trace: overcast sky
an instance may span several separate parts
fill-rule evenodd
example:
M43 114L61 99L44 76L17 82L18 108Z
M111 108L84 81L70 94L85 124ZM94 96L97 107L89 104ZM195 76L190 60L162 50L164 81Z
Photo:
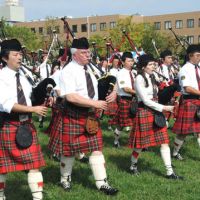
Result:
M185 12L194 11L200 11L200 0L19 0L22 1L25 8L25 12L26 20L40 19L45 18L48 16L56 16L54 17L66 16L79 17L95 15L122 14L133 14L138 13L145 16L154 15L173 13ZM2 3L6 0L0 0L0 4L4 4Z

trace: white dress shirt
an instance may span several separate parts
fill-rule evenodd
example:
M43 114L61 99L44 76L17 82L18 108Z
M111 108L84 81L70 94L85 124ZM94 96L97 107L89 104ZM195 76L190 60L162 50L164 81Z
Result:
M182 93L187 95L189 93L185 92L184 86L185 87L189 86L191 87L197 89L195 90L199 90L198 85L197 79L196 76L195 65L191 64L193 63L187 62L180 70L178 75L179 79L179 84L181 85L181 89ZM200 75L200 71L198 67L199 77Z
M133 96L129 93L127 93L122 89L126 87L127 87L132 89L132 85L129 70L125 68L121 69L117 74L117 78L118 90L118 95L121 96L125 96L130 97ZM134 75L132 71L131 72L134 80Z
M120 70L115 68L111 68L109 72L110 72L111 75L117 77L117 75Z
M17 98L17 91L16 74L17 72L13 70L8 67L4 67L0 72L0 111L10 113L15 103L18 103ZM32 105L31 102L30 98L32 90L32 86L27 79L22 71L20 69L20 81L25 97L27 105L30 106ZM27 73L31 76L30 72L29 72L25 69Z
M60 75L62 70L56 70L56 72L48 78L51 78L55 81L56 85L54 88L54 90L60 90L60 84L59 86L60 83L59 78L60 80Z
M39 70L41 78L43 79L47 78L47 70L48 68L49 75L50 77L51 71L51 66L45 62L44 62L39 66Z
M149 85L148 87L145 87L146 84L144 78L140 75L137 76L135 80L135 85L134 85L136 92L137 97L139 102L141 102L141 101L147 106L151 108L160 112L162 112L164 106L163 105L156 102L152 100L153 98L153 88L149 74L145 73L145 75L148 81Z
M75 61L71 61L61 72L60 77L60 82L61 96L73 93L76 93L82 96L83 97L90 99L90 98L88 95L88 93L86 79L85 73L84 66L80 65L76 62ZM99 99L98 98L98 91L97 87L98 83L96 78L91 70L89 66L88 67L88 72L89 72L93 83L95 94L96 95L92 98L95 100Z

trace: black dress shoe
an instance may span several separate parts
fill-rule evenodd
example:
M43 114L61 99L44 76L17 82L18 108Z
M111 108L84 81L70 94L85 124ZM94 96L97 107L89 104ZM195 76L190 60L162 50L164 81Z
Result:
M185 179L181 176L179 176L174 173L173 173L170 175L165 176L169 179L174 180L181 180Z
M85 156L80 159L78 160L83 163L88 163L89 162L89 158L86 156Z
M180 161L183 161L184 159L179 152L178 154L174 156L173 154L172 158L173 158Z
M135 163L134 165L132 164L129 170L132 175L139 176L140 173L139 172L137 168L137 166Z
M100 191L104 192L106 195L113 195L117 194L118 190L119 189L113 188L109 185L107 183L105 184L100 187Z

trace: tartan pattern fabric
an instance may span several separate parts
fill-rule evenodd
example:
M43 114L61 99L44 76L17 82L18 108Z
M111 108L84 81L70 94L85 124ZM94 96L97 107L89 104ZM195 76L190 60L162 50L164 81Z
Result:
M31 146L29 148L21 150L16 146L15 139L16 134L17 126L19 126L19 122L14 121L16 122L9 122L9 124L5 123L2 129L0 129L0 174L11 172L24 170L37 169L45 165L45 163L38 140L37 134L34 126L31 122L29 125L32 131L33 138L33 142Z
M183 134L183 135L195 133L200 133L200 122L195 119L195 116L197 109L200 105L200 100L193 99L190 99L186 100L182 100L182 103L181 101L180 105L176 121L175 122L172 131L177 134Z
M115 101L108 104L108 110L104 112L104 114L110 116L114 116L116 114L118 107L117 102Z
M85 130L85 125L88 114L88 111L80 111L78 107L74 109L75 105L71 107L66 108L62 117L62 122L58 124L59 128L59 136L50 139L49 147L52 151L54 153L61 155L61 154L65 156L73 156L77 153L83 152L84 153L96 151L102 151L102 132L100 127L96 135L89 135Z
M148 108L138 108L138 111L134 120L134 125L131 133L129 139L129 147L132 148L144 148L152 146L155 146L163 144L167 144L169 143L169 139L167 131L167 127L159 128L154 126L154 116L153 111Z
M118 108L116 114L113 119L111 123L111 124L116 125L118 125L122 127L132 126L133 124L133 118L131 117L130 116L129 112L130 113L129 109L130 111L131 100L123 99L120 98L118 104Z

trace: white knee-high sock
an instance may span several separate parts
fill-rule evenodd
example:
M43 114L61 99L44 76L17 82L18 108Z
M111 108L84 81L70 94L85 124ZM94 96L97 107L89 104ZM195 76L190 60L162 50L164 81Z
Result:
M61 155L60 167L61 179L60 181L61 183L67 181L71 181L71 179L72 169L75 157L68 157Z
M142 150L143 149L138 149L134 148L131 156L131 163L132 165L137 164L138 160L138 158Z
M173 152L173 156L176 156L178 153L184 142L184 140L181 140L176 137L174 141L174 147Z
M93 173L94 179L95 179L97 188L100 189L103 184L105 184L105 181L107 177L106 172L105 164L105 160L103 155L92 155L89 157L89 161L91 168L91 169Z
M28 181L29 187L32 193L33 199L34 200L42 200L43 198L43 192L42 194L43 188L43 177L41 172L29 172L28 175Z
M197 141L200 148L200 137L199 138L198 136Z
M161 146L160 150L162 159L163 159L163 161L167 171L167 175L171 175L173 172L173 171L171 163L171 157L170 150L169 146Z
M0 174L0 200L5 200L6 199L5 196L4 192L5 188L6 178L6 174Z
M122 132L123 131L119 130L116 128L114 132L114 136L115 140L114 138L114 143L117 144L119 140L120 136Z

